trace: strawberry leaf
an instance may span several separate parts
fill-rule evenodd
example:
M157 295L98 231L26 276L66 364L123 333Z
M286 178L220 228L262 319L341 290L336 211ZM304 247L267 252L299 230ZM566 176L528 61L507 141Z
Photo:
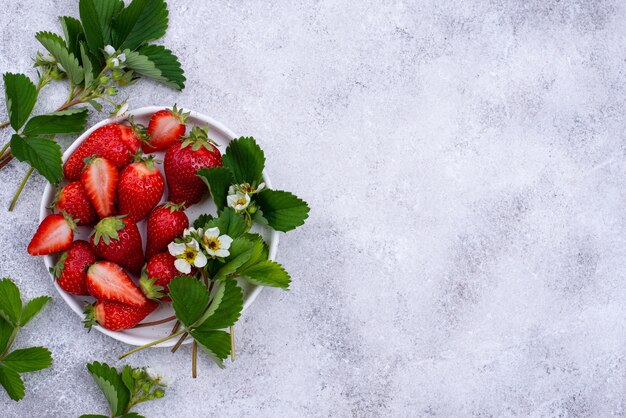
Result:
M24 128L23 132L25 136L63 134L78 133L84 130L88 114L87 108L77 108L36 116L30 119Z
M184 89L186 78L177 57L169 50L162 46L158 45L147 45L142 47L137 51L132 51L129 49L123 50L126 57L125 65L137 73L165 84L175 89L180 90Z
M0 353L5 352L10 339L15 329L12 325L1 316L0 317Z
M263 239L260 234L247 234L246 236L252 241L253 245L253 249L250 257L248 261L238 268L240 272L260 262L268 259L269 253L269 249L267 245Z
M209 307L199 322L202 322L196 328L197 331L205 331L222 329L234 325L239 318L243 307L243 294L242 290L237 284L236 280L228 280L221 283Z
M20 322L21 327L25 326L31 320L53 299L48 296L41 296L32 299L27 303L22 312Z
M7 367L3 364L0 364L0 385L2 385L11 399L17 401L22 400L25 394L25 389L24 384L19 374L15 371Z
M111 412L116 416L124 414L130 400L130 392L123 382L122 378L118 373L116 369L111 367L104 363L100 363L96 361L87 365L87 369L103 393L109 404Z
M67 74L70 81L77 85L82 83L84 79L84 75L83 68L81 67L77 57L69 51L64 41L60 36L50 32L42 31L44 32L38 32L35 36L38 41L48 50L50 54L56 58Z
M237 183L244 183L257 184L262 181L262 174L265 163L265 157L263 152L253 137L242 137L237 139L233 139L228 146L223 157L223 166L231 170L234 178Z
M192 326L202 315L208 305L209 297L208 289L199 281L193 277L182 276L174 278L168 285L170 291L169 295L172 300L172 305L179 321L187 327Z
M30 138L23 138L17 135L13 135L11 142L11 147L13 155L20 161L26 161L50 182L56 184L62 179L63 175L61 153L60 146L52 140L45 138L40 138L36 137Z
M52 364L52 359L50 351L46 348L42 347L32 347L30 348L14 350L3 359L2 364L11 369L17 372L32 372L44 369L50 367Z
M202 330L196 330L191 332L192 337L199 343L201 347L207 354L220 368L224 368L223 360L230 354L230 335L224 331L216 331L212 330L208 331Z
M125 6L122 0L80 0L79 5L79 11L85 34L88 46L92 54L98 57L102 56L102 49L107 45L111 44L112 22L113 18Z
M158 39L165 35L168 25L168 12L166 4L163 0L134 0L116 16L113 21L113 46L119 49L127 49L134 50L149 41Z
M22 309L22 302L20 296L20 291L13 281L7 278L0 280L0 316L14 327L18 327Z
M253 199L259 206L262 212L262 215L267 222L269 226L276 230L286 232L304 224L304 221L308 218L309 208L307 203L290 193L285 191L267 190L267 189L257 194L253 195Z
M238 268L249 260L253 252L254 243L245 237L239 237L234 239L229 249L230 254L226 259L226 263L220 267L214 276L214 280L224 280L229 275L236 272Z
M280 264L269 260L264 260L238 272L242 278L255 285L276 287L286 289L288 288L291 281L290 276Z
M211 168L204 168L198 171L197 175L206 183L209 188L210 193L217 207L218 211L221 211L227 204L228 188L234 183L234 179L232 173L228 168L222 167L213 167Z
M63 30L68 51L80 60L81 60L80 51L80 43L85 40L84 31L81 22L77 19L72 17L66 16L61 16L59 20Z
M32 111L37 99L37 90L31 79L22 74L5 73L3 77L5 85L6 105L8 112L11 126L17 132L26 122Z
M217 227L220 231L220 235L227 235L234 239L239 237L246 232L246 224L244 218L240 215L236 213L234 209L230 208L225 208L218 217L210 220L206 223L204 227L207 228Z

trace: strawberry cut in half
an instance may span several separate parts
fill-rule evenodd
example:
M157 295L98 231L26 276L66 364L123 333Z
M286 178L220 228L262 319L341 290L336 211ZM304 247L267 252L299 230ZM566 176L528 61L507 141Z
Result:
M144 153L150 153L165 150L175 143L180 142L186 130L185 123L189 113L184 113L174 105L173 109L164 109L157 112L151 117L147 130L147 138L142 144L142 149Z
M54 214L49 215L42 221L30 242L27 250L29 254L35 256L52 254L58 252L66 250L71 246L74 236L74 231L76 224L72 217L66 213Z
M81 182L89 199L100 218L105 218L116 214L115 205L115 198L119 175L117 167L110 161L104 158L96 157L88 160L87 165L81 176Z
M171 202L167 202L156 207L150 214L147 221L147 230L146 259L149 259L156 254L165 251L169 243L182 236L185 229L189 227L189 220L184 211L184 205L177 205Z
M95 227L90 236L90 242L92 249L96 255L104 259L118 264L132 273L139 275L144 264L144 258L141 237L137 226L133 221L122 216L103 218Z
M117 193L118 199L119 213L126 215L130 219L137 222L146 217L150 212L159 202L163 194L165 186L165 181L162 174L154 165L154 160L152 156L149 157L137 157L136 161L123 169L120 174Z
M144 306L148 300L126 272L118 265L112 262L106 261L102 261L91 265L87 271L86 284L88 292L98 300L105 300L123 303L131 306L140 307Z
M56 279L59 286L68 293L85 296L89 295L86 284L87 270L90 266L96 262L96 258L87 242L82 240L78 240L73 242L70 248L62 254L55 265L50 271Z
M159 306L158 302L153 301L149 301L141 307L136 307L117 302L104 300L99 300L93 305L87 305L85 311L85 318L84 323L85 327L90 329L96 323L105 328L114 331L129 329L134 327L151 313Z
M91 225L96 223L99 219L98 214L89 199L85 190L80 181L75 181L69 183L58 192L52 205L52 207L60 212L64 211L73 217L77 225Z

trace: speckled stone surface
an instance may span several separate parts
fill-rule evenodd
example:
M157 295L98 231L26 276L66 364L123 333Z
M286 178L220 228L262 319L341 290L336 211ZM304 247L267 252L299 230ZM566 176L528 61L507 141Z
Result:
M626 5L621 1L283 1L273 5L258 1L200 2L171 0L171 27L163 42L181 58L189 82L183 94L147 81L123 90L133 107L175 103L210 115L240 134L255 135L269 155L268 168L276 187L294 191L309 202L313 210L305 227L282 238L278 257L294 277L291 291L265 290L237 327L238 360L222 371L202 356L199 379L191 380L189 346L172 356L167 349L147 350L127 359L131 365L158 365L173 383L165 399L140 406L137 411L150 417L349 417L466 416L600 417L626 416L626 211L625 112ZM26 297L51 294L55 301L19 338L18 346L42 344L53 350L54 367L26 376L27 397L17 404L0 392L0 417L73 417L83 413L107 413L106 403L84 368L87 361L98 360L122 366L115 358L129 347L95 332L87 334L76 315L57 296L41 261L26 255L25 248L35 228L44 181L38 176L31 179L15 213L0 212L0 270L19 283ZM36 30L60 30L56 15L78 15L76 1L0 0L0 71L32 71L30 58L39 49L33 35ZM0 205L5 208L27 167L14 163L0 174ZM39 113L64 100L65 85L46 88Z

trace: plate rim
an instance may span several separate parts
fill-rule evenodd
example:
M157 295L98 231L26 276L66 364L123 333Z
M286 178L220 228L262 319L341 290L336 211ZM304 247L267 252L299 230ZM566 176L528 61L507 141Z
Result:
M123 116L117 116L106 118L92 125L73 141L63 154L62 158L63 164L79 145L96 129L107 124L126 121L131 115L140 117L150 115L162 109L171 109L173 106L154 106L146 106L126 111ZM185 108L178 108L186 112L190 112L190 116L210 125L213 129L219 131L225 136L231 138L229 142L238 137L234 132L220 122L204 114ZM138 346L148 343L142 338L126 334L122 331L112 331L95 324L93 328L114 339L130 345ZM80 318L84 319L83 308L73 296L61 289L52 274L48 272L54 286L65 302ZM43 192L40 205L39 223L50 213L48 206L54 197L55 192L52 184L48 183ZM279 238L278 231L270 230L269 259L275 261ZM263 289L261 286L252 285L253 289L244 300L243 312L251 306ZM48 271L54 265L52 254L44 257L44 263ZM272 188L270 177L264 169L262 178L268 188ZM175 344L175 340L169 340L152 347L170 347ZM188 339L183 343L187 344L192 342Z

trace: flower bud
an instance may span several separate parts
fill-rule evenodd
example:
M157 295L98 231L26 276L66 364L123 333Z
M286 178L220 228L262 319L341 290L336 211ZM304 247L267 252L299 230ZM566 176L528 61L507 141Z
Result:
M104 47L104 52L109 56L113 55L116 52L114 47L110 45L108 45Z
M138 380L142 378L144 373L142 369L133 369L132 371L132 375L133 379Z
M154 396L157 398L162 398L166 395L165 394L164 390L160 389L156 389L154 392Z
M104 85L108 84L110 80L109 77L105 76L101 76L103 77L100 77L99 82Z

